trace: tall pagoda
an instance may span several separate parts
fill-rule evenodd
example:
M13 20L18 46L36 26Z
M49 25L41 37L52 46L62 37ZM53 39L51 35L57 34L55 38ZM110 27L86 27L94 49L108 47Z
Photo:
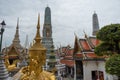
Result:
M99 30L99 24L98 17L96 12L95 11L92 17L92 21L93 29L92 35L95 36L96 36L96 35Z
M56 61L56 56L54 50L53 40L52 35L52 30L51 17L51 11L49 7L46 7L45 10L45 14L44 19L45 17L44 22L43 31L43 35L42 42L46 49L47 49L46 54L46 59L47 57L46 62L45 68L49 70L50 71L55 67Z

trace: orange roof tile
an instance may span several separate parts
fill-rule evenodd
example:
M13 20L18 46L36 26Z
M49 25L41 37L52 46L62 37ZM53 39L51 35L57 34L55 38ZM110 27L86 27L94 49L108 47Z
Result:
M83 57L83 54L81 53L77 54L74 56L81 58L79 57Z
M94 52L92 53L84 53L87 58L98 58L98 57ZM76 57L81 58L85 57L83 55L83 53L78 53L80 54L76 54Z
M80 39L81 47L82 45L83 50L90 50L90 48L86 40L84 39L85 40L81 39L83 40Z
M98 58L98 56L94 53L89 53L85 54L87 56L85 57L92 58Z
M61 63L66 65L70 67L74 67L74 61L72 60L60 60Z
M90 40L94 46L97 46L100 42L101 41L95 38L90 38Z

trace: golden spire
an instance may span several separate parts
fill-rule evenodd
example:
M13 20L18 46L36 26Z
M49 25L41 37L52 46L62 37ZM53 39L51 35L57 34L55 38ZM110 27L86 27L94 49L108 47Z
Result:
M38 21L37 26L37 30L33 45L31 46L29 50L30 64L30 69L31 71L29 72L34 71L36 70L32 68L38 66L36 67L40 69L36 71L36 75L38 71L38 75L41 71L42 73L42 66L45 64L46 56L45 57L46 50L42 44L41 42L40 31L40 14L38 14ZM34 64L35 62L36 66Z
M35 39L35 42L40 42L41 41L40 30L40 14L38 14L38 20L37 27L37 31Z
M40 28L40 14L38 14L38 21L37 28Z

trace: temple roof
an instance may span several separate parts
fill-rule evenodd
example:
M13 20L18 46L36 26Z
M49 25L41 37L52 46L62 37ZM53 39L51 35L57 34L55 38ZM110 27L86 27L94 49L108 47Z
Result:
M79 42L81 50L86 51L94 51L91 49L93 49L101 42L97 39L95 38L97 37L87 37L89 38L79 39Z
M62 57L60 61L61 63L67 65L65 66L74 67L74 60L88 60L89 61L94 60L92 61L97 60L105 60L103 59L107 56L97 56L94 52L94 48L101 42L99 40L92 36L93 37L88 37L86 36L85 38L81 38L79 39L76 37L75 36L74 48L64 47L59 48L57 52L61 53L63 54L59 54L63 56Z
M89 37L89 39L94 46L95 48L100 42L101 41L95 38L97 37Z
M11 55L14 56L12 55L16 56L15 55L18 56L19 56L21 52L24 48L21 46L19 36L19 19L18 17L17 23L16 30L12 44L8 47L4 48L3 51L5 54ZM14 51L14 52L13 53L13 51Z
M61 63L67 65L65 66L74 67L74 60L66 60L62 59L64 60L60 60Z
M73 54L73 47L72 49L70 45L66 45L68 46L60 47L60 48L56 50L56 54L59 56L72 56Z
M90 51L91 49L89 48L91 48L89 44L88 44L86 39L79 39L79 42L81 47L83 51Z
M85 58L83 57L90 58L98 58L98 57L94 52L91 52L87 53L83 53L85 54L81 53L76 54L76 57L79 58ZM84 57L84 55L85 55L85 56Z

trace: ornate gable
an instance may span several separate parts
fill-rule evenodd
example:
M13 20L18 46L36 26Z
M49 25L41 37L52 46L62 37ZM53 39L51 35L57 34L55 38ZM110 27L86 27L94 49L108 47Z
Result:
M9 58L18 58L20 52L17 50L17 48L12 45L9 50L8 53Z

